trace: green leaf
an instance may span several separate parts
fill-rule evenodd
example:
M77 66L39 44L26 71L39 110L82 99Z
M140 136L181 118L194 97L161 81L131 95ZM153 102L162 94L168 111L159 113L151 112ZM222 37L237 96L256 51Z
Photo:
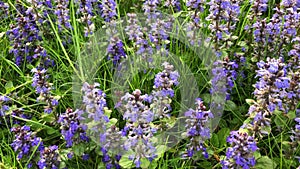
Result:
M238 36L233 36L231 37L233 41L234 40L238 39Z
M43 121L51 123L51 122L55 121L55 118L53 113L49 113L51 114L43 114L41 117Z
M218 134L219 146L220 148L224 146L226 144L226 140L230 132L230 129L228 128L222 128L219 132L218 130L217 136Z
M277 127L285 128L284 127L286 126L288 118L287 120L286 116L285 118L282 113L277 113L279 114L275 113L276 111L273 113L276 114L274 120L275 123Z
M156 160L154 160L151 162L150 163L149 169L156 169L158 165L158 164Z
M56 133L56 130L52 128L46 128L47 133L48 135L52 135L52 134Z
M74 145L72 148L75 155L80 156L84 153L85 148L84 148L83 144L77 144L79 145Z
M263 156L259 158L256 163L255 168L258 169L267 169L276 168L277 164L267 156Z
M109 128L117 123L118 120L115 118L111 118L110 120L109 118L109 123L107 124L107 128Z
M141 161L141 166L140 166L142 169L149 168L150 162L148 159L144 158L142 158Z
M261 157L261 155L259 151L255 151L253 155L254 155L255 159L257 159Z
M225 104L225 106L224 110L228 111L232 111L236 109L237 108L236 104L232 101L231 100L227 100Z
M173 14L174 18L176 18L180 16L182 12L182 11L178 12L177 12Z
M257 57L253 57L252 56L251 61L255 63L258 62L258 58Z
M294 111L290 111L287 113L287 117L291 120L294 120L296 117L296 112Z
M97 167L97 169L105 169L107 167L103 164L105 163L99 163Z
M202 98L205 103L210 103L211 99L211 94L206 93L199 96Z
M110 117L112 110L111 110L106 107L104 107L104 114L109 117Z
M5 85L6 93L9 93L14 90L14 86L12 81L8 81Z
M119 165L123 168L131 168L131 167L133 163L131 160L129 160L128 156L122 156L119 162Z
M0 38L2 38L5 34L5 32L1 32L0 34Z
M215 147L219 147L219 142L218 135L214 133L213 132L211 139L210 140L211 144Z
M242 47L248 46L246 45L248 44L244 41L240 41L239 43L238 41L238 45Z
M156 148L157 154L156 160L157 158L157 160L163 156L163 155L166 151L167 150L167 146L165 145L158 145Z
M246 99L246 103L251 106L252 105L255 103L255 100L251 99Z

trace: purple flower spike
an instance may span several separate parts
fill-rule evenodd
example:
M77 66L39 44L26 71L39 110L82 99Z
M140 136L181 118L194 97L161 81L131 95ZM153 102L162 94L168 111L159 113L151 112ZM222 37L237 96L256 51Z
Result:
M124 150L131 150L135 153L131 156L136 158L130 158L130 160L134 160L136 167L139 167L141 163L141 158L146 158L151 162L156 156L156 150L152 143L150 139L151 139L156 131L150 124L154 118L154 114L145 103L146 103L146 100L149 100L148 95L143 95L139 89L136 89L132 94L126 93L121 99L124 103L122 108L123 108L125 112L123 116L125 120L127 120L126 126L123 131L123 135L127 137L127 139L124 144Z
M48 76L46 73L47 71L46 69L42 69L40 70L36 68L35 68L31 70L34 73L32 85L35 89L37 94L39 94L39 96L37 99L38 102L46 102L47 106L44 107L44 112L49 114L49 113L53 112L53 111L58 104L58 100L53 97L50 92L51 92L52 88L52 84L47 81L49 77Z
M35 133L34 133L31 131L29 126L24 125L24 126L20 127L22 126L13 127L11 130L15 135L15 139L12 143L11 145L13 149L17 154L17 159L23 162L27 162L30 156L33 152L36 147L38 146L37 151L43 151L44 148L43 143L39 137L36 137ZM31 162L34 162L34 158L32 158ZM36 155L35 153L34 157Z
M203 102L200 98L197 98L195 103L197 107L196 106L196 110L192 109L189 109L186 113L185 111L186 123L187 136L190 141L187 145L187 152L188 153L183 156L191 157L193 156L195 152L201 151L204 157L208 159L208 154L204 145L204 141L210 138L211 137L210 133L210 129L208 125L210 119L214 117L210 110L206 110L206 108Z
M39 169L51 168L52 169L59 169L60 162L60 158L58 152L58 146L54 145L53 146L47 147L42 150L40 154L40 159L38 163Z
M222 167L223 169L238 168L245 168L243 169L249 168L254 166L256 162L253 153L259 148L256 146L256 142L253 137L249 136L246 132L238 131L231 131L230 135L227 139L227 141L232 146L228 148L226 154L226 159L221 161Z
M66 147L70 147L81 142L87 142L90 140L89 139L86 135L86 131L87 127L86 125L80 124L80 117L83 112L80 110L76 110L74 113L72 109L67 109L65 113L61 114L58 120L58 124L59 122L61 126L61 133L66 141Z
M61 32L63 28L64 27L68 29L71 29L72 27L70 23L70 18L68 6L69 4L69 0L57 0L57 5L55 6L56 8L54 13L57 17L58 27Z
M115 19L117 16L116 8L116 4L115 0L104 0L99 4L100 12L101 12L101 16L105 21L106 22L110 22L110 21Z
M9 107L7 104L10 100L7 96L1 95L0 96L0 117L3 116L5 116L7 111L9 111L10 108Z

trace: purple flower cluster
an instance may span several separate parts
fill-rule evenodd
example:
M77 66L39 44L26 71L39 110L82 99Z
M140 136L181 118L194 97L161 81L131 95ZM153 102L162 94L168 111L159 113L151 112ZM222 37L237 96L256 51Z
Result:
M259 77L259 79L255 85L255 89L254 94L256 98L258 103L268 110L268 111L272 113L276 108L276 106L280 110L286 111L290 110L288 108L282 100L285 98L288 98L293 97L287 91L287 90L290 86L290 79L287 75L287 67L285 63L283 62L282 58L278 59L275 59L267 58L267 62L261 61L257 63L259 70L256 71L256 77Z
M156 49L159 50L162 48L162 49L166 49L166 44L168 43L169 33L171 31L172 27L172 16L169 20L158 18L153 22L150 23L150 29L148 33L149 39L151 43L155 45Z
M93 0L79 0L79 12L81 15L79 21L84 24L84 33L85 37L89 37L88 36L93 34L95 27L94 23L92 21L93 17L94 19L93 8Z
M188 22L186 32L189 39L191 45L194 45L195 43L200 44L200 40L199 42L200 37L196 36L198 35L198 32L202 26L202 25L200 22L200 15L203 11L204 13L205 5L205 1L201 0L189 0L185 3L188 8L191 14L190 13L191 20L192 21Z
M123 117L127 122L125 127L123 131L124 136L127 136L127 139L124 144L124 148L126 151L131 150L135 153L131 155L130 154L129 159L134 161L136 167L140 167L142 158L146 158L151 162L156 156L156 150L151 141L151 139L156 131L157 130L150 125L154 118L154 113L150 109L145 103L149 102L152 99L147 95L143 95L139 89L136 89L132 94L126 93L121 99L124 103L122 108L126 109L125 110Z
M48 76L46 73L47 70L46 69L42 69L40 70L35 68L31 70L34 73L32 85L35 89L37 94L39 94L39 96L37 99L38 102L46 102L47 106L44 107L44 112L49 114L49 113L53 112L53 111L58 104L58 100L53 97L50 92L51 92L52 88L52 83L51 85L48 81L47 83L48 77Z
M119 162L122 156L121 155L120 150L122 150L123 141L122 138L122 131L118 131L120 130L115 126L113 125L105 132L106 141L102 146L101 150L103 154L102 161L102 162L106 164L106 169L110 169L114 167L117 169L119 169L121 168L119 164ZM112 152L112 154L111 155L108 151Z
M300 140L300 118L295 118L296 126L295 124L295 128L296 129L292 130L293 135L291 137L292 142L299 144Z
M117 17L116 7L116 3L115 0L103 0L99 5L100 10L101 12L101 16L105 21L106 22L110 22L110 21L115 19L115 17Z
M246 132L240 131L231 131L230 135L227 139L227 142L231 144L231 147L228 148L226 154L226 159L221 161L222 167L224 169L234 168L238 168L249 169L249 168L254 166L256 162L253 154L258 148L256 144L256 142L253 137L249 136Z
M58 28L61 31L63 28L64 27L68 29L71 29L72 27L70 23L70 18L68 6L69 4L69 0L57 0L56 3L57 3L55 7L55 12L53 13L57 16Z
M259 77L259 79L254 86L255 86L254 94L256 101L250 106L248 114L252 120L247 126L247 130L248 128L254 135L258 134L261 138L264 135L269 134L271 120L270 118L276 109L284 112L285 113L291 110L295 110L295 104L291 102L298 100L295 98L295 93L292 91L291 86L295 87L299 84L293 84L291 77L288 76L287 71L287 67L281 58L277 59L271 58L273 59L267 58L266 62L262 61L258 62L257 65L259 69L255 72L257 73L256 77Z
M147 29L144 30L148 33L147 34L142 42L138 42L139 45L145 45L144 49L143 50L148 48L147 52L149 52L148 54L152 55L152 50L153 44L155 47L161 55L167 55L168 53L166 47L168 43L169 33L172 28L173 17L167 18L162 18L162 17L161 13L157 10L158 6L161 2L160 0L145 0L142 7L144 11L145 16L147 16L146 22L148 25ZM152 62L152 57L147 57L148 62ZM149 39L150 43L148 44L147 40L145 39Z
M268 0L251 0L252 7L251 8L252 15L249 16L259 16L263 14L263 12L266 12L268 7ZM249 18L252 19L254 18Z
M122 137L123 135L121 131L114 125L110 127L108 126L110 121L109 117L105 113L106 106L105 93L98 88L100 84L96 83L93 85L89 85L88 83L84 83L82 88L83 94L83 106L84 104L83 112L81 112L79 116L84 112L87 114L88 119L92 119L94 125L92 126L90 130L96 133L96 137L99 138L102 154L103 152L102 162L105 163L107 169L114 168L112 167L120 168L118 163L121 157L120 151L123 147L122 148L123 142ZM83 118L79 120L86 120L86 118Z
M179 11L181 10L181 7L180 0L167 0L164 2L164 6L173 8L174 10Z
M11 43L12 49L9 51L14 54L16 61L16 63L19 67L23 62L25 60L31 63L34 59L38 59L40 58L36 58L35 51L37 47L37 43L42 39L39 35L40 31L37 24L38 15L34 13L32 8L30 8L26 9L24 6L17 3L16 6L19 12L15 18L17 23L12 25L11 24L10 29L7 33L12 44ZM44 56L43 53L42 56Z
M0 117L3 116L5 116L7 111L9 111L10 108L9 107L7 104L10 100L7 96L1 95L0 96Z
M77 144L81 142L87 142L90 140L89 139L86 135L87 126L80 123L80 117L83 112L80 110L76 110L74 113L72 109L67 109L65 113L61 114L58 120L58 124L59 122L61 126L61 132L64 137L64 138L66 141L66 147L70 147L75 144Z
M49 168L54 169L58 169L60 164L60 160L59 155L57 151L58 151L58 146L54 145L53 146L47 147L44 148L40 153L40 160L38 162L39 169L44 169Z
M107 48L108 60L112 60L114 65L115 65L120 62L122 58L126 58L127 56L125 52L123 43L121 39L120 39L118 35L119 35L116 29L112 28L110 31L109 39L109 43Z
M109 30L108 32L107 30L107 35L109 43L108 42L107 50L108 60L112 60L114 65L116 65L120 62L122 58L126 58L126 54L124 48L123 42L122 41L119 37L119 33L117 29L117 24L115 20L117 16L116 6L116 2L113 0L103 0L99 5L101 13L102 18L104 19L106 23L104 23L108 26Z
M163 71L156 74L155 76L154 83L154 87L153 85L154 91L152 92L153 100L152 107L153 111L155 114L155 118L162 118L171 116L168 113L172 110L170 104L170 98L174 98L174 92L173 87L177 86L180 83L178 82L179 74L177 71L174 71L174 66L168 63L169 62L165 62L161 65L165 67Z
M133 41L134 48L137 50L136 54L141 55L143 59L145 59L148 61L152 61L151 56L153 53L153 48L152 48L150 43L148 42L146 34L143 32L147 30L139 25L139 20L137 19L137 15L134 13L129 13L127 14L128 18L128 24L125 29L126 33L129 37L129 40Z
M155 95L161 97L174 97L174 91L171 87L176 86L180 83L178 82L179 74L177 71L174 71L174 66L168 63L169 62L165 62L161 65L164 66L164 70L155 75L154 84L153 88L156 90Z
M151 20L153 19L156 19L157 15L158 8L157 10L158 5L162 2L159 0L145 0L143 4L143 7L142 7L144 11L144 14L149 17L147 18Z
M259 59L270 54L276 54L282 57L287 54L284 48L290 46L291 42L297 35L297 29L300 25L299 19L300 15L295 6L297 1L293 1L283 0L278 6L273 9L274 13L268 22L265 18L258 18L252 27L254 39L257 44L254 44L254 51L258 59ZM267 53L264 51L267 47Z
M291 141L292 141L290 145L291 145L292 152L296 154L297 148L300 144L300 118L298 117L297 117L293 120L295 120L296 124L294 129L292 129L292 135L290 137ZM300 159L299 156L295 156L295 158L299 160Z
M269 133L269 129L271 124L271 120L270 117L271 113L264 108L259 104L258 103L254 103L254 104L250 106L248 111L248 115L252 120L249 124L245 124L247 125L242 127L242 128L245 127L254 135L258 134L257 135L262 138L264 134L265 135L268 135Z
M35 133L31 131L29 126L24 125L24 126L20 127L22 126L13 127L11 130L15 135L15 139L11 145L14 150L18 155L17 154L17 159L21 161L22 160L24 160L26 162L28 161L28 157L30 157L33 153L35 148L38 146L37 151L42 151L44 148L41 138L37 137L36 137ZM33 166L33 160L29 162L27 167L30 168Z
M0 18L3 19L7 17L9 12L9 5L8 4L1 1L0 2Z
M240 13L240 1L238 0L231 1L225 0L213 0L208 3L209 6L210 4L210 10L209 8L210 13L206 18L209 22L210 20L209 28L211 31L211 39L215 45L214 48L218 53L222 48L228 49L232 44L234 39L233 38L232 34L233 34L235 30L236 24L239 20L238 17Z
M129 40L130 40L136 43L137 42L143 37L143 34L141 26L139 24L138 17L137 19L137 14L133 13L127 13L128 20L128 24L125 29L126 34L129 36Z
M31 113L30 115L24 113L24 110L21 108L18 109L12 110L12 114L10 115L14 116L19 117L23 119L31 119L32 117ZM13 119L12 123L14 124L23 125L25 122L21 120L14 118Z
M293 68L291 69L296 69L296 70L300 68L300 37L296 37L292 40L293 46L292 44L292 48L289 52L288 55L290 58L289 60L290 64L289 62L289 67Z
M199 98L197 98L195 103L197 107L196 106L196 110L192 109L190 109L186 112L185 113L186 121L187 137L189 138L189 142L187 145L187 155L188 157L192 157L195 153L201 151L205 158L208 158L208 154L204 145L204 141L210 138L211 137L209 125L209 120L213 118L214 117L210 110L206 110L206 106L204 105L202 100Z
M213 78L211 79L211 83L212 85L210 91L210 92L212 96L217 95L219 95L223 93L226 93L226 97L228 94L228 88L226 84L227 82L227 76L225 70L224 70L222 62L218 60L219 61L214 62L214 64L212 70L212 74ZM218 104L216 103L211 103L214 104Z
M237 78L238 74L237 71L239 67L239 65L235 62L237 61L230 61L228 57L227 57L222 61L219 60L214 63L215 67L216 66L212 71L213 75L212 84L211 94L213 94L216 92L226 92L226 100L230 100L230 94L234 86L234 82ZM223 85L225 84L219 84L219 80L220 82L222 78L226 78L226 86Z
M296 0L284 0L280 3L283 7L283 9L281 9L281 12L277 12L283 16L282 20L284 20L284 22L282 24L282 30L280 35L281 43L285 43L289 44L293 38L295 38L297 35L297 29L298 29L300 25L300 20L299 22L300 17L300 13L297 11L296 2L297 4ZM282 46L282 44L279 44L279 46Z
M89 85L88 83L84 83L82 87L83 95L83 100L84 110L83 108L84 113L87 113L87 117L98 123L95 129L96 130L101 133L100 134L100 142L104 142L105 140L106 125L109 121L109 116L108 118L106 114L105 116L104 108L106 107L106 98L105 100L106 95L102 90L98 89L99 85L100 84L96 83L93 85Z
M106 164L106 169L113 169L111 168L121 169L121 166L118 164L121 158L121 155L116 155L112 158L108 153L106 149L102 149L103 156L102 161L102 162Z

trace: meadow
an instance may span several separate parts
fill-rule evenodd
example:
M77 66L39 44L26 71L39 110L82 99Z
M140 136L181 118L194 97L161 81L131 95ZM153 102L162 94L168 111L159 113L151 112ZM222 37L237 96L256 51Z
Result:
M218 169L292 169L300 168L300 0L124 0L0 0L0 169L82 169L120 169L124 168L161 169Z

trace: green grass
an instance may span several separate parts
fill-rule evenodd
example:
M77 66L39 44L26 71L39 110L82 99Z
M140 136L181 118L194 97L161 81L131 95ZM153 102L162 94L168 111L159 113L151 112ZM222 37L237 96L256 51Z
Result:
M53 114L47 116L43 112L44 103L36 103L36 95L32 85L32 73L29 71L39 63L27 64L25 63L19 67L15 64L13 55L9 53L11 41L4 35L0 37L0 95L8 95L14 103L13 109L22 108L24 112L33 115L34 119L28 120L13 116L12 117L20 120L32 127L43 140L45 145L59 145L61 157L64 165L70 168L102 168L101 154L95 147L94 142L87 145L81 145L86 153L91 153L91 159L87 161L82 161L78 155L68 161L66 157L67 152L72 150L65 148L65 143L60 133L60 126L56 123L58 116L68 108L76 108L81 100L77 95L80 91L78 84L87 81L94 81L100 83L100 87L107 95L108 107L113 108L115 89L111 86L120 87L126 85L126 89L130 92L140 88L144 94L152 91L154 74L161 70L157 68L148 70L144 74L142 70L129 73L131 78L126 80L123 84L118 84L114 79L114 74L118 70L112 70L112 61L100 60L96 52L91 55L84 53L89 39L83 36L83 25L77 22L75 2L71 0L70 11L71 21L73 29L61 32L58 31L57 25L52 16L48 16L49 25L41 28L45 34L42 45L47 51L49 57L55 61L55 65L48 70L49 76L49 82L53 83L53 95L59 97L59 105ZM227 102L225 110L220 123L214 132L217 136L205 142L208 148L209 158L205 159L199 154L194 160L180 158L188 141L184 140L163 154L162 158L150 164L149 168L168 169L218 168L222 167L217 159L223 159L228 145L222 140L227 137L229 133L221 134L225 130L237 130L247 118L248 107L244 99L253 98L253 89L251 85L255 83L255 73L252 69L255 63L250 62L253 50L248 43L253 42L251 35L244 30L245 25L255 22L241 16L233 35L238 37L234 44L227 52L240 51L240 43L245 42L250 49L246 53L247 65L241 68L249 75L245 78L240 77L235 81L232 93L232 102ZM206 66L207 61L200 58L198 53L184 43L175 38L170 38L169 51L179 58L174 62L185 68L181 75L183 80L189 81L189 77L193 77L197 85L196 89L191 87L190 91L179 87L175 89L176 97L172 103L175 115L180 114L180 99L196 94L193 90L197 91L208 105L211 100L209 93L210 85L210 67ZM298 163L291 157L300 155L299 150L287 156L288 150L285 146L289 140L290 130L294 123L291 118L285 116L277 115L271 118L274 122L271 135L260 139L257 146L261 148L257 156L267 156L279 169L294 168ZM0 123L0 169L26 168L26 164L16 161L16 154L10 146L14 137L10 130L10 124ZM118 5L118 12L119 18L125 19L125 14L129 12L141 12L140 1L134 0L119 0ZM0 35L9 30L9 25L14 24L14 18L10 17L0 21ZM121 112L113 109L113 116L119 120L120 126L124 125ZM245 5L241 7L242 13L247 15L251 11L246 0ZM101 18L97 17L94 21L99 30L103 23ZM132 54L132 43L124 41L125 48ZM191 18L185 17L187 11L183 11L179 16L185 23ZM16 13L13 1L9 1L12 14ZM200 32L208 36L210 32L207 27ZM265 16L269 19L273 15L270 9ZM208 9L200 16L204 19L207 15ZM64 45L68 37L73 42ZM270 6L274 5L276 1L270 1ZM125 37L125 33L121 31L121 37ZM104 50L101 45L97 50ZM81 147L73 147L73 151ZM168 12L173 10L164 8ZM7 121L0 117L2 122ZM177 13L169 13L175 16ZM98 52L104 55L104 51ZM88 60L89 57L96 60ZM275 126L281 126L280 130ZM138 64L143 64L141 60Z

